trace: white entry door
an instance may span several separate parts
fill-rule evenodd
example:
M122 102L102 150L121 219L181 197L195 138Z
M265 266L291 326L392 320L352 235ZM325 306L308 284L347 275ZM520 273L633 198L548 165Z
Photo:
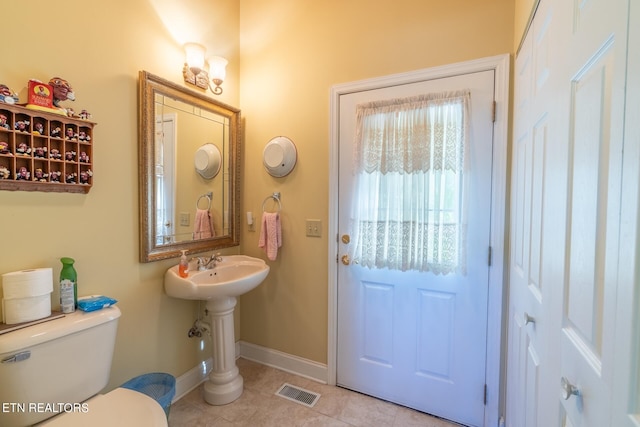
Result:
M350 237L350 214L354 198L352 169L356 105L366 102L466 89L471 91L471 119L468 156L466 207L467 228L466 243L466 274L444 274L425 272L390 270L386 268L365 268L357 264L357 259L343 259L338 268L337 384L342 386L471 426L483 426L485 406L485 374L487 343L487 310L491 216L491 187L493 130L494 70L348 94L340 95L339 164L339 257L348 254Z

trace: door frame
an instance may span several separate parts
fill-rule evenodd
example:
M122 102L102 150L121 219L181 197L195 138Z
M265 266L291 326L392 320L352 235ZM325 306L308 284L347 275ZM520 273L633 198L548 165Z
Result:
M490 244L493 249L489 277L486 372L487 391L486 396L485 426L497 426L503 413L504 403L504 362L506 358L504 313L506 297L507 272L505 259L508 253L508 241L505 237L508 209L507 177L508 149L510 54L496 56L414 71L335 85L331 87L330 102L329 210L328 233L329 238L328 253L328 332L327 383L336 385L337 369L337 325L338 230L339 114L339 100L341 95L380 88L489 70L495 70L495 110L491 200L491 223Z

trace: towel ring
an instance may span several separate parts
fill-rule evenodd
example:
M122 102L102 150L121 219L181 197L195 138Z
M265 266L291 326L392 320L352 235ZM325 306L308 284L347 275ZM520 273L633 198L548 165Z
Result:
M212 192L208 192L208 193L201 195L198 199L196 203L196 209L200 209L199 205L201 199L205 198L209 201L208 202L207 210L210 210L212 201Z
M276 212L280 212L282 208L282 204L280 198L280 194L279 192L275 192L271 195L266 197L263 202L262 205L262 211L266 213L265 206L266 202L270 199L271 199L275 200L278 204L278 211Z

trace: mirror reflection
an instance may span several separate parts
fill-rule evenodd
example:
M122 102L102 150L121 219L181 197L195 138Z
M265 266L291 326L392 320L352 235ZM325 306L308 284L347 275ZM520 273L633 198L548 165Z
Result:
M238 179L237 154L239 150L239 110L208 98L143 71L140 75L140 104L141 118L140 145L142 165L141 172L141 261L145 262L177 256L180 250L186 249L191 253L204 251L238 244Z
M229 175L225 172L209 179L201 175L195 165L197 156L203 158L202 164L206 170L208 152L200 149L204 143L216 147L223 157L228 151L229 119L183 101L173 99L161 93L156 93L155 100L156 129L155 150L155 176L156 222L155 232L157 245L161 245L229 234L229 220L225 213ZM228 161L221 164L221 169L226 172L228 168ZM204 218L206 212L209 218Z

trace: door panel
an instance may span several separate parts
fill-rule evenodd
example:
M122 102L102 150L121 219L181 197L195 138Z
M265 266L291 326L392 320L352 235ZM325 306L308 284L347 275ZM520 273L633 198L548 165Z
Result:
M565 317L565 334L572 336L575 341L589 353L588 357L594 360L599 360L602 353L603 292L604 244L607 216L606 207L609 145L603 123L609 113L603 98L610 89L612 52L608 51L594 64L589 65L573 83L572 97L573 121L572 132L574 136L572 140L571 215L570 232L567 244L569 252L568 278L566 282L567 306Z
M469 180L473 186L469 191L467 250L467 275L444 275L411 271L404 272L364 268L356 264L340 265L338 272L338 340L337 381L339 385L356 390L469 425L482 425L484 418L484 393L486 357L488 272L488 254L491 213L492 111L494 84L494 70L342 95L340 99L340 119L339 234L349 234L352 193L352 144L355 127L355 108L357 104L375 100L399 98L425 93L470 89L472 118L470 145ZM340 243L340 254L348 253L348 245Z
M362 285L363 296L362 323L364 327L361 357L363 361L389 366L392 364L393 358L392 352L393 346L394 324L393 320L394 292L394 286L380 283L363 282Z
M455 328L454 322L455 314L456 297L454 293L425 290L419 290L418 295L418 303L419 307L417 329L417 375L429 376L443 380L452 380L452 351Z
M538 403L540 375L540 371L539 367L540 363L540 359L534 346L529 341L527 348L526 371L525 383L527 388L525 392L526 399L525 410L525 415L526 425L537 426L537 413Z

